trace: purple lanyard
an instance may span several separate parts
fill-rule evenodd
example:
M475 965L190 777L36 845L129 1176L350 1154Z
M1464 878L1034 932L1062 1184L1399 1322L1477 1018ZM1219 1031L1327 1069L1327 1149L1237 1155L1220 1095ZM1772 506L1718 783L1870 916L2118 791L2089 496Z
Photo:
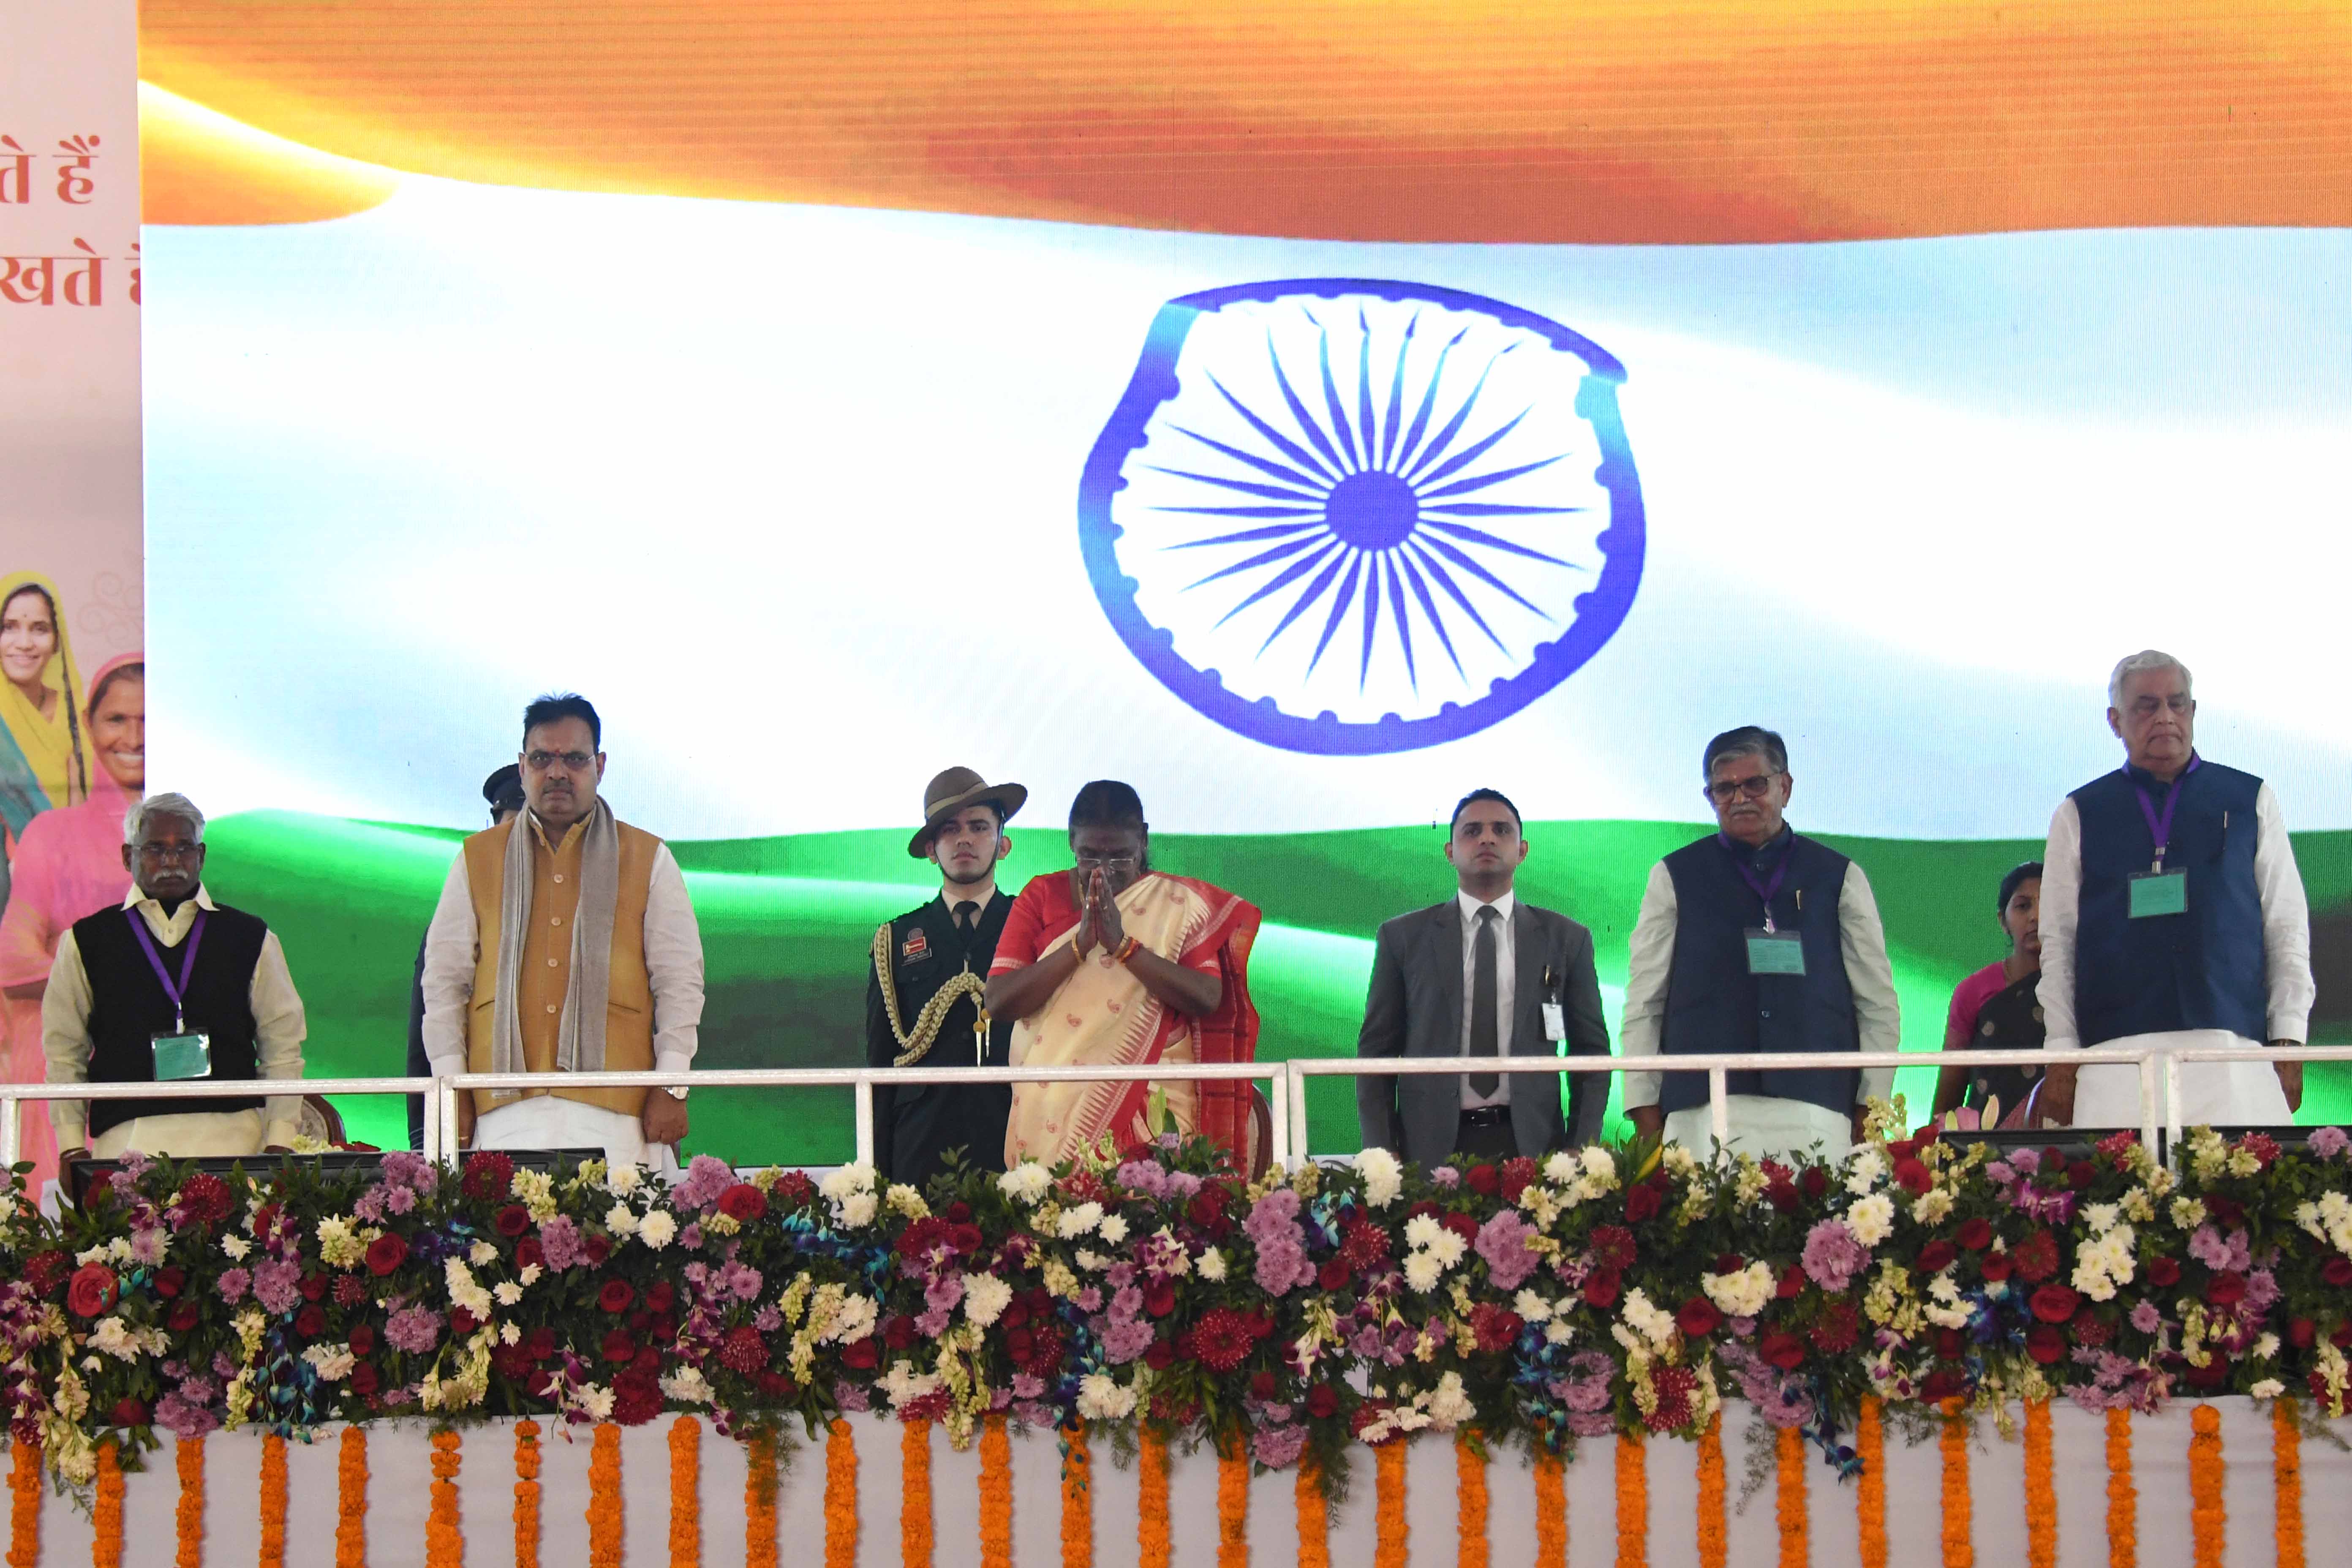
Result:
M1788 870L1789 859L1785 853L1769 879L1759 877L1749 866L1743 854L1735 848L1732 853L1735 868L1741 878L1759 898L1764 907L1763 929L1769 933L1776 931L1769 905L1781 887Z
M2193 752L2189 764L2172 783L2167 792L2162 810L2159 814L2147 792L2134 780L2133 786L2144 816L2151 832L2154 847L2153 870L2161 872L2164 855L2167 850L2179 792L2188 776L2200 765L2201 760Z
M174 1007L177 1020L175 1032L185 1032L184 997L192 977L194 965L206 922L206 911L199 908L184 947L179 979L176 986L168 973L145 921L136 910L126 910L126 915L159 981Z

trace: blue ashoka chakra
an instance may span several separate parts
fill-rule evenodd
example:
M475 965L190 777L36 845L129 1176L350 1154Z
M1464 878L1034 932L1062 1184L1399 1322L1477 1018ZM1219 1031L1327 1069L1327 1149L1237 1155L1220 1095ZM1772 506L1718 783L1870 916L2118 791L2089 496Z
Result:
M1426 747L1474 734L1525 707L1585 664L1625 619L1640 581L1644 539L1643 501L1616 401L1622 364L1580 334L1517 307L1457 290L1372 279L1301 279L1240 285L1180 297L1158 311L1135 374L1086 463L1079 493L1080 547L1097 597L1120 638L1157 679L1203 716L1261 742L1307 753L1371 754Z

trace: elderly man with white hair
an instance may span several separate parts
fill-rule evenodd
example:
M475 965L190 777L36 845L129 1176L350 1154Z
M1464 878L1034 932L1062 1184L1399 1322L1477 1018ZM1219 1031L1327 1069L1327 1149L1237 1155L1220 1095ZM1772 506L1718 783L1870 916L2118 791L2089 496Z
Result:
M2042 890L2042 973L2039 988L2048 1046L2193 1048L2302 1044L2314 1002L2306 898L2274 792L2262 778L2202 759L2194 749L2191 672L2171 655L2149 649L2121 660L2110 678L2108 723L2126 751L2125 765L2074 790L2057 808L2049 832ZM2180 1110L2186 1125L2285 1124L2301 1100L2301 1064L2271 1063L2251 1055L2243 1061L2183 1064ZM2110 1066L2053 1072L2042 1104L2084 1128L2139 1125L2138 1074L2132 1067Z
M77 921L61 939L43 998L43 1045L49 1083L149 1082L203 1079L231 1083L301 1079L306 1020L278 938L259 918L215 902L203 885L205 816L184 795L164 793L145 798L126 816L123 856L135 884L123 903ZM298 1095L49 1102L62 1162L89 1154L108 1159L131 1152L180 1157L252 1155L292 1143L302 1105Z

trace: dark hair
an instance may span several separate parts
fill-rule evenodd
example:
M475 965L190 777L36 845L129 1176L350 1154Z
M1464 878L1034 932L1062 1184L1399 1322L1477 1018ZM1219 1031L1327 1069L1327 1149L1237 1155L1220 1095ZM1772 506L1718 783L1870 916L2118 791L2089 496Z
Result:
M601 721L595 709L585 698L575 693L565 692L542 695L528 704L523 716L523 732L526 739L532 729L569 718L576 718L584 721L591 730L593 747L601 751Z
M1069 809L1067 826L1073 834L1081 826L1132 827L1142 831L1147 826L1142 805L1137 792L1126 783L1110 780L1094 780L1082 787Z
M1760 754L1770 771L1785 773L1788 765L1787 750L1782 737L1777 732L1754 725L1744 725L1718 734L1707 742L1703 753L1702 781L1711 781L1713 763L1727 756Z
M134 679L143 682L145 667L142 659L117 666L102 675L89 693L86 706L94 721L98 709L107 694L118 681L127 679Z
M1497 802L1511 813L1516 826L1523 832L1523 821L1517 808L1506 795L1491 788L1479 788L1472 791L1458 802L1449 821L1449 837L1457 826L1462 814L1471 805L1484 801Z
M68 647L66 633L57 601L47 589L37 583L25 583L0 600L0 616L16 598L30 594L39 595L47 606L52 625L59 665L64 711L68 735L67 799L54 804L63 805L72 802L74 777L79 774L82 799L89 799L90 788L81 731L81 701L74 690L70 666L61 656ZM96 698L89 699L89 706L95 709Z
M1999 898L1996 907L1996 915L2005 915L2007 906L2014 893L2023 881L2042 878L2044 865L2039 860L2023 862L2011 869L2003 878L2000 885Z

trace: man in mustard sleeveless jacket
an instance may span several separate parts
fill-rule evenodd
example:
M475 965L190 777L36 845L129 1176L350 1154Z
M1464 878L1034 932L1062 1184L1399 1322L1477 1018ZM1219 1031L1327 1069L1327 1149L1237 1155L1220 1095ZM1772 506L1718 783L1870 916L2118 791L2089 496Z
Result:
M522 816L467 838L452 868L425 942L425 1047L436 1072L687 1071L692 1066L704 996L704 963L697 923L677 862L660 839L618 821L596 792L605 766L599 718L586 699L569 694L540 698L526 710L520 769L529 807ZM475 1091L460 1098L457 1137L467 1147L530 1149L603 1147L609 1161L669 1169L688 1125L685 1089L562 1088Z

